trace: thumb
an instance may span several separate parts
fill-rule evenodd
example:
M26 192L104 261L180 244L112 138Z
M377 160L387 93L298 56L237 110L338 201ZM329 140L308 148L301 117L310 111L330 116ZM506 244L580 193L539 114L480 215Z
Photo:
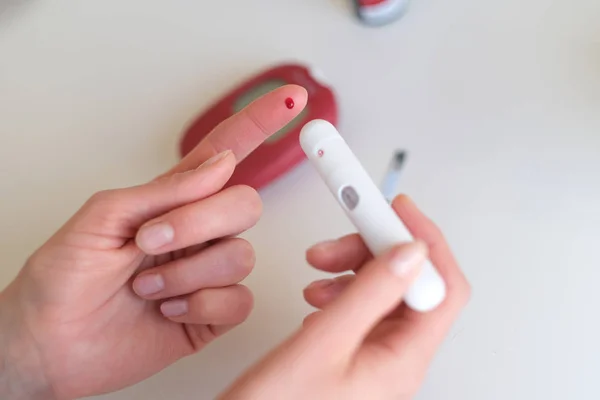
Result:
M91 197L65 228L69 231L92 233L96 236L119 238L123 241L132 238L139 227L147 221L174 209L210 196L221 190L233 173L236 163L232 151L225 151L213 157L195 169L161 178L139 186L100 192ZM114 247L115 243L108 241L105 247Z
M418 275L422 265L427 257L427 246L421 242L413 242L394 247L386 253L372 260L363 267L353 283L348 287L346 291L323 311L319 321L312 324L332 341L324 340L335 344L342 352L353 352L378 323L397 307L413 281Z

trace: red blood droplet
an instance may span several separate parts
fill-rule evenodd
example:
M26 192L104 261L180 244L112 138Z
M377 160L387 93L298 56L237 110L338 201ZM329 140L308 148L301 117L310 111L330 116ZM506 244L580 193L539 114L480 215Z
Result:
M287 98L285 101L286 107L289 109L293 109L295 105L294 100L291 98Z
M319 152L317 153L319 157L322 157L324 155L324 151L321 149L317 151Z

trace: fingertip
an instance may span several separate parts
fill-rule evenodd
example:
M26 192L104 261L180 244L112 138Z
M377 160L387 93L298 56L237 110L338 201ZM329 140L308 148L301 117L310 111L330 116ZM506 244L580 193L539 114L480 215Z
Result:
M323 289L325 289L330 286L334 284L336 282L332 279L323 279L315 281L314 281L304 288L303 291L306 295L306 293L310 293L316 290Z
M303 109L306 105L308 101L308 93L307 89L302 86L294 84L289 84L283 87L290 91L290 95L294 100L297 106Z
M135 293L141 298L146 299L150 299L154 297L158 294L165 289L165 281L161 274L153 273L142 273L135 278L132 284L132 287Z
M236 294L231 298L235 300L230 302L228 309L232 309L236 311L233 313L239 317L233 323L240 323L247 319L253 310L255 301L253 293L247 286L240 284L228 287Z
M416 205L412 198L406 194L399 194L399 195L395 197L392 201L392 206L394 209L405 208L416 208Z
M418 238L414 238L413 240L408 242L402 243L396 246L394 251L397 253L400 252L411 252L416 255L418 255L423 258L427 258L429 250L428 244L424 241Z
M428 256L428 247L423 241L417 240L416 241L400 244L391 249L387 256L387 264L393 274L400 278L411 280L415 278Z
M174 299L176 300L171 300L164 302L160 305L160 310L163 316L167 318L173 319L182 317L186 315L189 311L189 302L185 299Z
M252 116L255 121L267 136L278 131L291 121L303 111L307 104L308 100L308 92L304 87L294 84L287 84L276 89L268 93L256 100L247 107L246 113Z
M355 280L356 276L354 275L343 275L332 279L326 279L314 281L303 290L303 295L306 302L310 305L317 308L322 309L333 301Z
M282 129L302 112L308 103L308 92L304 87L294 84L286 84L261 96L253 101L241 110L220 123L207 135L201 137L200 143L195 142L199 140L195 125L187 132L184 141L189 140L194 144L194 148L189 150L183 160L164 175L170 175L179 171L185 171L196 167L201 162L217 152L227 149L231 149L235 155L236 164L242 161L269 137ZM191 148L191 143L186 145Z
M362 238L358 234L354 233L340 238L319 243L313 246L306 251L306 259L309 264L317 269L329 272L340 272L359 269L371 255Z
M162 248L169 245L175 241L175 229L171 224L165 221L153 220L144 224L137 232L134 240L139 249L149 255L155 255L160 254Z
M306 255L306 259L308 263L314 266L319 264L323 264L330 260L335 253L337 241L333 240L331 241L327 241L316 244L308 249L307 248Z

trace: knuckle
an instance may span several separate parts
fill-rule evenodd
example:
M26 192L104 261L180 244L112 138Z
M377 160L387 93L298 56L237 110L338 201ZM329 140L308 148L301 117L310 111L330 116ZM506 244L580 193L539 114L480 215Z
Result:
M231 250L234 255L237 264L244 269L244 272L249 273L253 268L255 264L256 260L256 255L255 250L251 243L246 240L240 238L236 238L231 241L232 250Z
M322 318L323 312L319 310L320 311L315 311L306 316L303 321L303 326L304 328L308 328L317 323L320 318Z
M108 211L113 210L119 207L125 199L125 193L123 189L111 189L107 190L104 190L97 192L90 197L87 203L88 206L95 209L100 208Z
M38 275L43 275L48 266L47 260L52 258L52 248L46 244L34 251L26 260L24 269L24 273L27 275L33 276L34 281ZM48 250L50 250L50 254L48 254Z
M252 244L248 241L242 238L235 238L234 243L239 254L245 258L254 261L255 255L255 250Z
M472 296L472 287L470 283L466 280L465 279L462 286L461 295L461 303L462 307L465 307L469 302Z
M247 118L249 122L253 125L254 128L261 132L264 136L268 136L269 132L261 121L259 117L254 113L254 109L251 107L246 107L243 112Z
M81 209L83 218L80 222L93 220L96 228L100 230L109 229L113 229L125 216L124 210L128 208L124 193L122 189L113 189L100 191L92 195Z
M113 190L103 190L93 194L88 201L88 204L92 206L104 205L105 204L110 203L115 195Z
M468 281L465 278L461 277L462 278L457 280L454 284L452 296L452 301L455 306L459 309L463 309L469 302L472 295L472 288Z
M232 186L231 190L233 194L236 199L236 205L239 210L247 213L255 219L258 219L262 211L262 201L260 196L257 191L249 186L243 185Z
M235 185L237 186L232 186L231 190L235 192L237 196L241 197L250 202L256 201L260 201L260 196L259 196L257 191L251 187L247 185Z
M232 296L229 303L230 308L232 311L232 315L233 323L240 323L246 320L250 314L253 307L253 296L251 291L246 287L241 285L236 288L238 292L236 296Z

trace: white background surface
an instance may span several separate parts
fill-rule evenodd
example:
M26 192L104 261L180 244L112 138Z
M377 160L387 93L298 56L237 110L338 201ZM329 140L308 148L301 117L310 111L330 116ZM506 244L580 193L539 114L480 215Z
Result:
M600 4L598 0L544 1L418 0L402 21L384 29L365 28L356 22L344 0L164 1L137 0L67 1L0 1L0 126L0 284L6 285L27 257L96 190L141 183L177 162L176 144L185 125L203 108L242 79L275 62L296 59L320 66L340 97L340 129L372 175L380 180L394 148L408 148L410 155L401 186L444 230L474 288L473 300L440 353L418 398L422 400L553 399L599 399L597 374L600 369L599 269L600 171ZM256 295L256 309L247 323L197 356L184 360L144 383L102 399L210 399L238 373L293 330L310 310L302 301L301 288L320 275L304 265L304 249L314 242L349 232L351 228L310 166L304 165L262 193L266 212L258 226L246 235L256 246L259 264L247 283Z

